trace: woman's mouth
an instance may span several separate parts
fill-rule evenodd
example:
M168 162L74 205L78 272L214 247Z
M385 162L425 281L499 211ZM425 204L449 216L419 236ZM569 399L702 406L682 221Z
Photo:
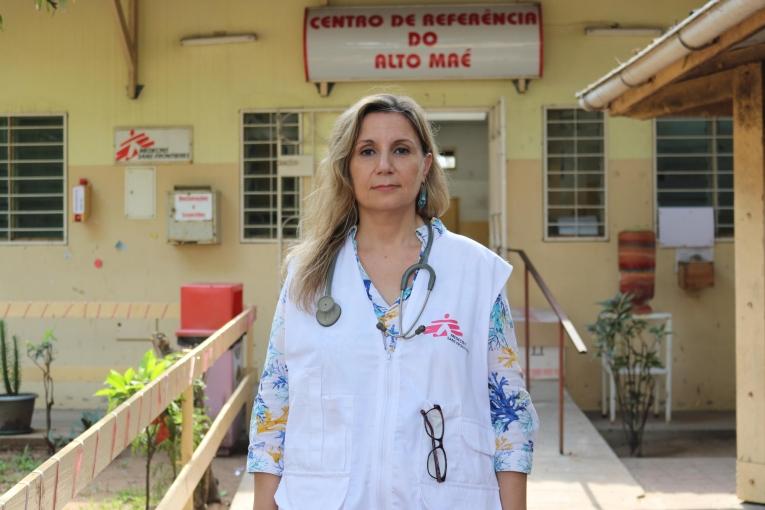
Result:
M373 190L382 191L390 191L399 188L399 186L397 185L388 184L384 185L380 185L374 186L372 188Z

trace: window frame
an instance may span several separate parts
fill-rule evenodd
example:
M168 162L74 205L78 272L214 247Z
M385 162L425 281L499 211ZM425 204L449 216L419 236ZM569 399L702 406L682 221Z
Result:
M244 218L245 194L245 143L244 134L245 124L244 120L247 114L296 114L298 118L298 126L300 154L304 154L304 146L306 142L304 138L304 115L307 111L303 108L247 108L239 110L239 212L239 244L265 244L274 243L281 244L285 242L289 243L299 241L300 234L298 229L298 236L294 238L283 236L282 219L282 178L278 177L278 172L274 175L277 185L276 192L276 206L275 210L277 223L276 232L276 237L268 238L245 238L245 222ZM296 192L299 213L302 217L303 210L300 198L303 194L301 178L296 177L298 188ZM277 139L277 160L281 153L281 141Z
M62 208L61 212L62 216L62 239L58 240L46 239L35 240L31 239L14 240L10 239L6 240L0 239L0 246L66 246L68 242L69 208L68 159L68 116L67 112L55 111L47 111L45 112L0 112L0 117L10 118L19 117L62 117L62 127L63 133L62 142ZM11 158L9 154L8 164L10 173ZM10 212L10 202L8 211Z
M653 191L652 195L653 205L651 213L653 217L652 223L657 236L659 235L659 223L658 212L659 206L658 195L659 191L658 184L658 139L657 122L658 118L654 118L651 123L652 137L652 177ZM714 243L733 243L735 239L735 154L731 154L734 160L734 166L732 171L734 186L732 189L734 206L733 207L734 216L733 235L729 237L717 237L717 208L713 206L714 224ZM717 194L717 173L715 169L713 176L713 181L715 184L714 193ZM699 117L696 119L717 121L721 117ZM661 248L674 249L674 247L664 247L658 244L657 247ZM730 138L734 139L735 132ZM712 138L713 142L717 139ZM717 196L714 200L717 201Z
M543 211L543 242L557 243L596 242L610 242L608 204L608 153L609 149L607 133L608 129L608 116L603 113L603 232L603 236L549 236L548 197L548 154L547 149L548 135L547 114L549 110L564 110L568 109L579 110L583 109L577 104L551 104L542 106L542 138L541 147L542 151Z

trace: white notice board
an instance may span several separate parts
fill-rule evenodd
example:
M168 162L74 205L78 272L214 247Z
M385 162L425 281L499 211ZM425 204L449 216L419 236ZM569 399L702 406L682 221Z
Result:
M659 242L662 247L705 247L714 245L714 211L712 207L694 207L688 208L676 207L659 208Z

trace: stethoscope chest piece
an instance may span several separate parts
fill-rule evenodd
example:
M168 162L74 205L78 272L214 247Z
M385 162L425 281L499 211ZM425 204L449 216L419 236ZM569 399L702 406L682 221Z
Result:
M341 314L341 309L331 296L325 295L319 299L317 305L316 318L320 325L327 327L331 326L337 322Z

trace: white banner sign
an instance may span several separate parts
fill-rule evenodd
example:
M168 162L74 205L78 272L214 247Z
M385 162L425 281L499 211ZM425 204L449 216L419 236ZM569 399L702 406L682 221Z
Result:
M115 133L115 159L116 163L151 162L186 162L192 160L192 128L135 128L116 128Z
M542 76L542 17L540 4L509 3L485 5L395 6L371 7L323 7L306 9L304 24L304 52L306 80L312 82L330 82L364 80L411 80L505 78L533 78Z
M176 194L174 198L174 206L175 212L174 217L175 221L211 221L213 216L212 209L212 193L185 193L183 194Z

